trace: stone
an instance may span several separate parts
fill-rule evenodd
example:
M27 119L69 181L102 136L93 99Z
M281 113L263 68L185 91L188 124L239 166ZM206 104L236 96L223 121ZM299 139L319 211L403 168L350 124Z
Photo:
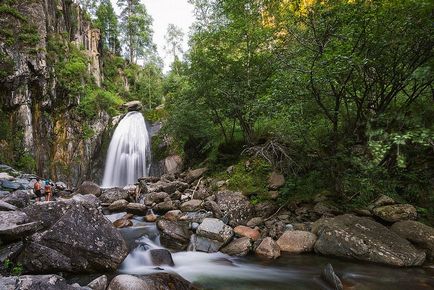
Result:
M113 226L117 228L124 228L133 226L133 222L130 219L122 218L113 222Z
M268 182L268 188L272 190L276 190L282 187L285 183L285 179L283 175L275 171L273 171L269 177Z
M234 230L235 235L239 236L240 237L247 237L254 241L258 240L261 236L259 230L250 228L250 227L240 225L240 226L235 227Z
M14 243L0 248L0 263L3 264L5 260L15 260L21 252L23 248L23 242L21 241Z
M204 202L203 207L207 210L211 211L213 213L214 217L219 218L223 217L223 213L220 209L216 202L211 200L207 200L205 201Z
M147 214L148 210L147 206L143 204L137 203L129 203L126 208L126 210L129 214L130 213L143 216Z
M0 183L2 188L8 190L15 190L24 189L21 184L13 181L5 180L1 180Z
M99 210L87 204L71 201L67 203L62 202L39 203L26 208L26 212L30 219L34 219L43 225L43 230L38 232L27 238L28 244L18 258L28 272L57 272L61 271L86 273L116 270L128 253L127 245L120 233L103 215Z
M260 256L272 259L275 259L279 257L281 253L280 254L280 249L276 242L270 237L267 237L262 240L257 248L256 247L255 253Z
M144 203L149 206L155 203L159 203L165 201L165 199L169 197L169 194L165 192L153 192L146 194L144 198Z
M395 200L392 198L386 195L382 194L375 200L372 206L373 208L377 207L381 207L383 206L396 204Z
M108 283L108 279L106 275L102 275L92 281L88 284L87 283L87 287L91 288L93 290L105 290L107 287Z
M277 243L282 251L287 252L292 254L296 254L304 252L311 252L317 239L316 235L310 232L304 231L285 231L282 235L277 241Z
M136 100L137 101L131 101L123 104L122 107L128 110L129 111L141 111L142 109L142 103L140 101Z
M417 217L417 211L415 207L409 204L397 204L393 205L390 205L379 207L373 209L373 214L378 217L387 222L395 222L403 220L415 220Z
M189 170L186 175L185 180L187 183L191 183L195 181L204 175L208 169L209 168L203 167L205 168L200 168L193 170Z
M231 256L246 256L252 248L252 242L250 238L246 237L242 237L242 238L235 239L228 244L228 245L221 249L221 253L222 252Z
M78 188L76 192L77 193L79 193L83 195L90 194L92 194L98 197L100 196L102 192L100 187L96 183L89 181L84 181Z
M267 194L268 198L273 200L277 200L280 194L279 191L269 191Z
M148 222L155 222L157 220L157 216L153 213L148 213L144 218L145 221Z
M171 267L175 265L173 261L171 253L166 249L152 249L148 251L153 265L156 266L161 266L166 265L171 266Z
M170 174L176 173L180 173L182 169L183 165L183 160L181 156L177 155L172 155L165 158L164 161L165 172L169 173Z
M105 189L99 198L100 198L101 202L106 203L110 203L110 204L118 200L124 199L127 200L129 199L129 195L127 191L122 188L108 188L110 189Z
M254 206L254 210L256 214L256 216L264 218L267 218L274 214L278 209L277 203L269 201L265 201L259 203Z
M167 212L166 212L164 216L164 219L171 221L177 221L181 217L183 213L179 210L171 210Z
M343 285L341 281L337 275L335 273L331 264L329 262L321 272L321 276L320 277L330 286L335 290L344 290Z
M417 266L422 264L425 259L425 253L415 248L412 244L384 226L368 218L348 214L330 218L324 218L317 221L313 224L312 231L318 238L314 246L315 252L325 255L329 255L354 259L397 266Z
M205 218L196 231L197 235L221 242L224 246L232 237L234 233L231 227L224 224L221 220L213 218Z
M3 221L0 225L0 242L8 242L15 241L21 239L21 238L32 234L37 231L40 227L40 223L38 222L32 222L21 224L4 224L4 222Z
M204 237L195 235L191 235L190 242L187 249L189 251L197 251L209 253L213 253L218 251L222 246L222 242Z
M234 227L238 225L245 225L251 218L255 216L255 211L254 207L250 202L243 194L239 192L225 191L221 191L215 194L217 204L220 209L223 213L229 220L229 225Z
M161 219L157 221L157 227L160 231L160 240L163 245L168 248L175 250L185 250L190 240L191 233L188 229L188 223L184 222L176 221L170 221Z
M100 206L100 201L95 195L91 194L84 195L78 194L77 194L72 197L72 200L74 200L80 203L86 203L90 205L91 206Z
M115 201L109 205L108 209L112 212L121 212L125 211L127 206L129 203L128 201L124 199L120 199L120 200Z
M212 195L212 192L209 191L208 188L201 188L193 192L192 197L193 199L202 200L203 200Z
M0 277L0 289L9 290L13 290L17 289L22 290L74 290L89 289L82 287L75 287L69 284L60 276L50 274L52 275L26 275L18 276Z
M197 212L190 212L182 213L182 214L178 219L182 221L186 221L192 223L202 223L205 218L212 218L213 216L214 215L210 212L199 211Z
M15 179L15 177L11 176L9 173L5 172L0 172L0 180L6 180L11 181Z
M30 203L30 196L28 192L23 190L17 190L11 193L10 193L1 199L3 201L13 205L19 208L23 208L27 207Z
M159 289L164 290L200 290L195 287L188 281L183 278L179 275L175 273L158 272L160 273L147 274L139 278L145 281L149 288L150 289L155 290ZM147 290L148 288L145 288L141 290Z
M419 248L426 250L428 257L432 260L434 260L434 228L426 225L422 223L415 221L408 220L394 223L391 227L391 230L396 233L401 237L410 241Z
M152 290L157 288L151 288L146 282L139 278L131 275L123 274L122 275L118 275L112 279L107 289L108 290Z
M176 210L177 208L177 206L173 201L169 200L170 201L166 201L159 203L153 207L153 210L158 213L161 214L165 213L172 210Z
M56 191L57 190L66 190L68 187L64 182L58 181L55 184Z
M251 219L247 222L246 226L247 225L248 227L255 228L253 227L259 226L263 224L263 218L259 217L256 217Z
M192 212L197 211L201 209L202 201L203 200L193 199L192 200L185 202L180 206L180 210L184 212Z
M14 211L18 209L17 207L13 205L8 203L1 200L0 201L0 211Z
M316 214L320 215L320 216L329 214L330 215L339 214L341 211L339 209L332 205L325 202L319 202L314 206L313 210Z

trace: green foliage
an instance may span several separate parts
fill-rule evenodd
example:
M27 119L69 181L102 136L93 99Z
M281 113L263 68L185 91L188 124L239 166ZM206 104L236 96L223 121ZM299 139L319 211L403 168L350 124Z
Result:
M23 271L23 268L22 264L19 263L15 264L9 259L5 259L3 263L3 268L5 272L13 276L19 276L21 275Z
M78 106L78 111L83 117L87 119L91 119L95 118L97 113L101 111L106 111L112 116L119 114L117 108L124 102L117 94L98 88L93 88L88 90L81 100L80 104Z

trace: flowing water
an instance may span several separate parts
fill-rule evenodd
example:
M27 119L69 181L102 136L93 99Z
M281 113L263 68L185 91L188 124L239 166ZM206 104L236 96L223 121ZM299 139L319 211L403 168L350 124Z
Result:
M320 278L321 269L328 263L332 264L336 272L342 279L345 289L364 290L411 290L434 289L434 269L429 267L421 268L396 268L314 255L284 255L275 260L267 260L252 256L240 258L226 255L221 253L183 252L172 253L175 267L161 266L165 271L178 273L186 279L206 289L227 290L280 290L293 289L298 290L330 289ZM121 266L118 272L141 275L161 271L153 266L148 253L148 249L163 248L159 241L159 235L154 223L148 223L135 220L132 228L121 229L121 231L132 250Z
M139 112L129 112L119 123L114 133L110 143L106 160L104 175L102 185L104 187L120 187L135 183L139 177L147 176L149 171L150 161L150 141L148 132L143 115Z

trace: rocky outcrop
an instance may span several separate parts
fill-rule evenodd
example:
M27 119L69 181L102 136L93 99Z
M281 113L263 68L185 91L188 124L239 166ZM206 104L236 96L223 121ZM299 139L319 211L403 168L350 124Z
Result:
M434 228L430 227L426 225L416 221L412 221L408 220L409 221L402 221L392 224L391 230L398 234L399 236L408 240L413 243L418 247L427 251L427 254L430 259L434 259Z
M361 260L398 266L417 266L422 264L425 259L425 253L415 248L412 244L384 226L368 218L354 216L347 214L333 218L321 219L314 223L312 231L319 237L314 247L315 251L322 254L356 259Z

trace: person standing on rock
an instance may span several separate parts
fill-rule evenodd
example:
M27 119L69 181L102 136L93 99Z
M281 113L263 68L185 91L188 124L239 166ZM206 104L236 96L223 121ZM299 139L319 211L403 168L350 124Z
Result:
M41 190L41 186L40 179L38 178L36 178L36 181L34 185L34 192L36 196L36 201L41 201L42 194Z
M45 180L44 194L45 194L45 201L51 201L52 195L52 187L50 183L50 180L46 179L48 180Z

